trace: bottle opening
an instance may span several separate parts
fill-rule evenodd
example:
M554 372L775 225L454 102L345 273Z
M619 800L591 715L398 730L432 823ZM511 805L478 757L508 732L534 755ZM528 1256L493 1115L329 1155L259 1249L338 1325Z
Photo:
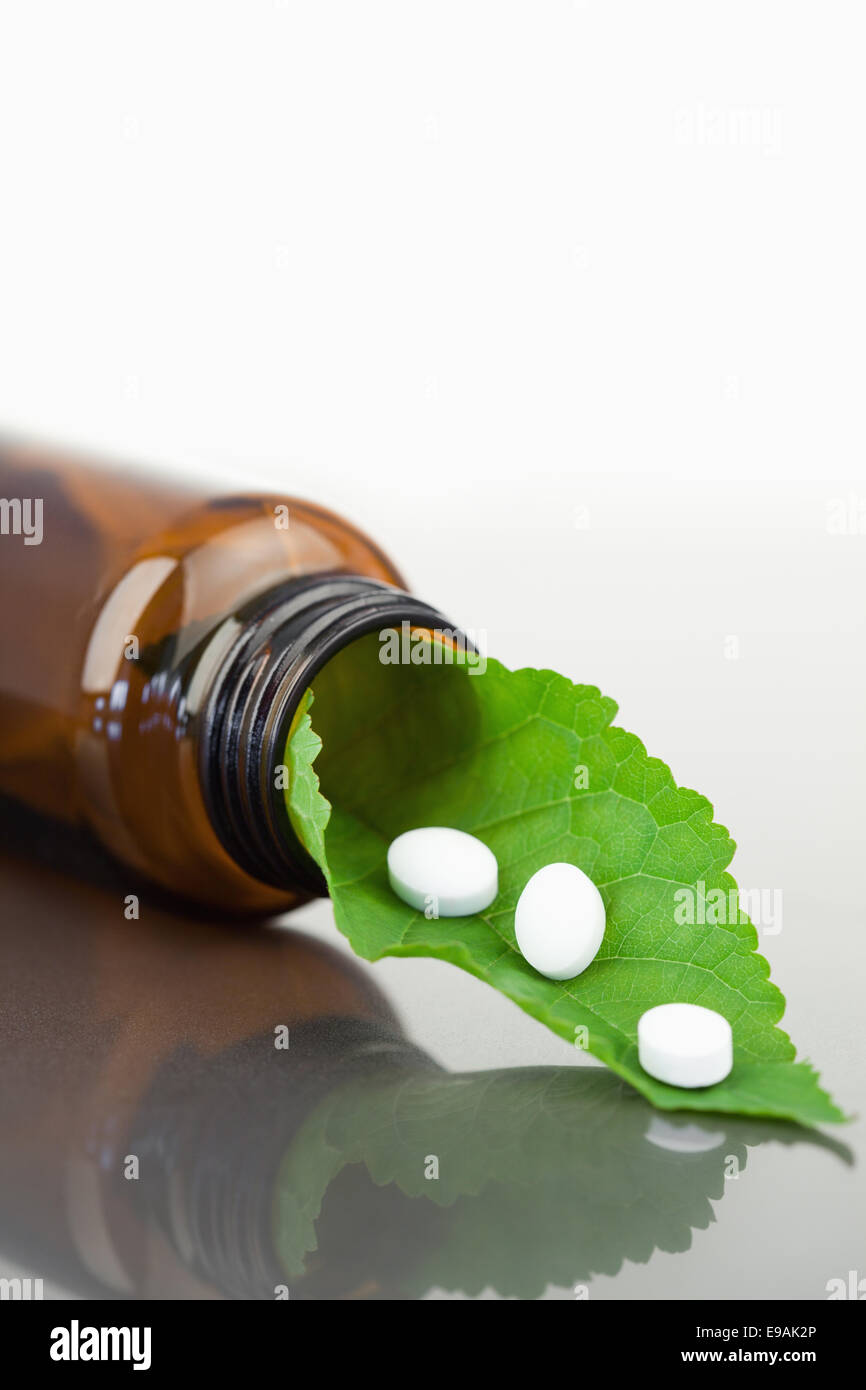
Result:
M291 813L292 770L289 743L312 693L311 722L323 745L314 765L322 795L331 803L333 816L388 802L399 783L410 790L471 736L474 700L466 682L454 676L479 670L482 659L467 638L435 609L403 591L358 576L332 575L294 581L264 595L236 619L236 635L201 716L200 773L211 819L224 846L248 873L270 884L320 896L327 891L322 871L296 832Z
M461 635L407 624L400 629L387 628L364 635L335 654L317 673L304 704L313 733L301 731L301 745L296 744L297 722L291 731L285 758L287 772L285 801L294 826L293 806L301 806L309 828L310 799L315 796L315 780L309 780L310 762L322 797L330 804L329 837L343 833L357 837L359 826L376 841L397 836L413 818L413 800L431 777L445 778L457 758L475 740L478 716L471 673L481 668L479 655L467 647Z

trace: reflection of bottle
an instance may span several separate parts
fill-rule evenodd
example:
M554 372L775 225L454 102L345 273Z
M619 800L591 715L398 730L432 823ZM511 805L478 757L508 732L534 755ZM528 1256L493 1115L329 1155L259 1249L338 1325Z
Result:
M212 496L146 477L107 471L30 449L0 445L0 494L5 504L0 556L0 791L60 819L86 823L119 858L178 893L225 908L268 909L323 888L320 873L292 834L281 787L274 783L298 701L318 668L361 634L402 624L442 628L446 622L436 611L403 591L399 574L378 548L349 524L323 509L283 496Z
M30 829L26 838L42 841L48 862L38 865L0 856L0 1254L0 1277L8 1274L8 1261L89 1297L202 1298L274 1298L287 1281L273 1239L273 1204L279 1166L294 1133L332 1090L366 1076L435 1073L432 1061L406 1040L387 1001L351 957L281 927L214 926L151 907L134 928L122 918L123 891L65 876L51 866L51 828ZM400 1286L406 1263L424 1243L432 1214L394 1188L380 1189L356 1168L341 1185L348 1219L334 1223L304 1277L289 1281L292 1295L345 1296ZM15 832L0 820L4 840Z

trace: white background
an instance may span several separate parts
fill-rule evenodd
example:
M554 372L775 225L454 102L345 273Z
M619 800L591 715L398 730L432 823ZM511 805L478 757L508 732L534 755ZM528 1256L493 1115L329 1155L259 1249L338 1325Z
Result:
M494 487L504 508L551 518L551 483L599 472L623 478L862 476L866 207L863 191L863 7L856 3L596 3L592 1L330 3L5 0L0 16L0 163L2 202L0 418L12 424L155 459L259 465L329 498L397 487L440 519L444 508L485 508Z
M741 846L733 868L745 886L784 889L784 931L762 943L790 1005L785 1024L849 1110L858 1108L857 1058L862 1053L864 696L866 246L864 12L860 4L598 2L326 3L5 2L0 21L0 426L154 464L234 475L331 504L376 535L425 597L487 636L487 648L510 664L551 665L620 699L622 717L686 784L706 792ZM570 1060L568 1049L478 983L430 961L389 961L375 969L401 1002L415 1037L444 1063L459 1068ZM849 1180L806 1159L808 1269L768 1248L733 1286L708 1257L699 1296L748 1297L774 1291L812 1298L855 1257L838 1244L848 1222ZM757 1160L751 1195L731 1200L731 1262L778 1186ZM665 1256L672 1293L689 1294L693 1269ZM323 903L301 920L333 936ZM852 510L841 535L832 526L839 501ZM791 1218L801 1208L787 1168Z

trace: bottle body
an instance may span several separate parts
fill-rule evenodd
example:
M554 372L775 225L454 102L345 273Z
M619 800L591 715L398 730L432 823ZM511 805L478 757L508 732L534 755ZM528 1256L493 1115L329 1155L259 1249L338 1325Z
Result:
M0 565L0 793L68 824L85 825L113 855L175 893L229 910L269 910L289 905L299 894L290 874L265 881L226 846L202 781L201 715L251 606L265 612L274 593L285 595L321 576L357 576L402 593L400 574L376 546L348 523L321 508L283 495L216 496L156 477L120 473L25 447L0 444L0 497L7 501ZM40 526L15 535L15 519L32 520L40 514Z

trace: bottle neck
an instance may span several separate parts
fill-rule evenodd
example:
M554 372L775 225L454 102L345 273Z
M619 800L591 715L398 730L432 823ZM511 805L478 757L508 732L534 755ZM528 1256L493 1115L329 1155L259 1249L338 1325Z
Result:
M288 814L283 787L274 774L284 762L287 741L299 704L318 671L337 653L369 632L400 626L404 621L422 629L448 629L448 621L439 611L402 590L357 575L333 573L289 580L259 596L226 623L218 638L227 648L201 712L199 764L201 781L210 818L223 846L246 872L263 882L316 896L327 892L322 872L296 836Z

